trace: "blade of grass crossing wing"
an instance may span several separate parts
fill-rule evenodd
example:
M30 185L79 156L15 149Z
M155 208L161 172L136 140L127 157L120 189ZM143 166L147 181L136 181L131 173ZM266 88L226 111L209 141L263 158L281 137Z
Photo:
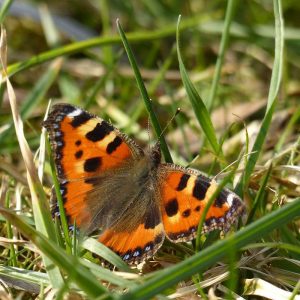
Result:
M183 83L187 93L189 99L191 103L196 117L200 125L216 156L220 156L223 158L222 150L218 142L209 114L205 105L203 101L195 88L188 75L181 56L180 48L179 31L180 18L179 16L177 26L177 51L180 71Z
M168 268L158 272L159 273L140 285L129 290L129 292L119 297L119 299L126 300L132 300L136 299L140 300L144 299L148 299L196 273L202 272L207 268L211 266L227 255L228 251L234 248L237 252L241 247L245 247L250 242L258 240L275 229L291 221L296 217L300 218L300 198L297 198L292 202L277 210L257 220L246 227L222 240L217 241L217 242L174 266Z
M231 172L223 179L221 183L219 183L217 188L211 196L208 201L201 215L198 226L197 231L196 243L196 247L195 248L197 253L200 249L201 235L203 225L205 221L205 219L209 209L218 195L225 186L230 180L239 165L239 161L241 160L242 156L240 156L240 157L235 165L235 166Z
M71 253L72 252L71 245L71 241L69 233L69 228L66 215L65 214L63 200L61 195L59 182L55 171L55 166L54 162L53 157L51 154L51 149L50 145L49 140L46 141L47 145L47 152L50 154L49 157L51 168L53 182L57 200L57 204L59 209L61 225L64 233L65 245L67 253Z
M284 44L284 34L282 14L281 1L279 0L273 0L274 7L275 25L275 55L271 79L268 97L268 101L266 113L262 123L261 127L257 136L253 147L245 168L245 172L242 179L237 188L238 193L242 192L245 186L247 186L256 163L261 152L264 144L265 139L267 135L272 118L274 110L276 103L276 99L281 81L282 75L283 58Z
M172 158L169 151L165 140L162 134L162 130L159 123L156 115L153 109L152 103L149 97L141 76L140 72L133 54L124 32L118 20L117 22L117 26L125 49L132 68L134 72L137 83L143 99L147 110L149 114L151 122L154 128L156 135L159 139L161 144L161 149L163 154L166 161L172 163Z

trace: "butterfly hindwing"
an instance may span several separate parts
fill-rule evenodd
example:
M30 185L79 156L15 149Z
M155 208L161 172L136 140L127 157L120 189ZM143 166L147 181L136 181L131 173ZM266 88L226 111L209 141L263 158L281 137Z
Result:
M104 244L120 256L121 258L129 263L138 263L152 256L159 248L162 244L164 239L164 231L158 206L154 202L149 207L142 219L142 223L135 223L135 226L128 227L130 221L121 220L121 224L116 224L119 225L108 229L100 236L99 241Z
M172 242L188 241L195 238L201 215L211 196L217 188L216 182L211 180L196 170L189 168L185 168L171 164L163 164L159 170L163 179L160 184L161 198L161 207L162 219L166 235ZM243 214L244 207L239 197L227 189L223 189L210 207L206 216L202 231L204 233L217 229L227 231L232 224L237 220L239 216Z

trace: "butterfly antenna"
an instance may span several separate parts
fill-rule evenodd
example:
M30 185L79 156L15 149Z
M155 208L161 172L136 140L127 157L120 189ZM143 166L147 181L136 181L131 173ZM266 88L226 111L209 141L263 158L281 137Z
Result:
M169 120L164 128L160 134L158 138L158 141L156 142L159 142L161 137L162 137L166 130L172 122L181 111L180 107L179 109L178 107L176 111L174 114L170 120Z

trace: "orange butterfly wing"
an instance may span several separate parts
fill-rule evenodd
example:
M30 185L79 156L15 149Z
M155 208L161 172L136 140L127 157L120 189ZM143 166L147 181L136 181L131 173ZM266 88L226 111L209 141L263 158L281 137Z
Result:
M53 106L48 118L42 125L48 130L58 176L60 183L61 192L64 200L64 206L71 225L76 221L77 226L90 228L93 221L94 213L94 209L97 204L89 201L88 196L95 188L96 183L99 181L99 176L107 177L113 169L139 156L143 155L143 151L131 140L121 133L109 123L81 109L68 104L58 104ZM95 195L91 198L96 202Z
M160 184L161 198L161 206L162 220L167 237L173 242L188 241L195 238L199 222L204 208L217 187L216 182L212 181L207 177L203 175L198 171L190 168L185 168L171 164L162 164L160 172L163 179ZM206 216L202 231L204 233L217 229L227 231L230 227L244 212L244 206L239 197L227 189L223 189L217 198L210 207Z
M118 166L126 160L142 154L142 151L135 143L120 132L109 123L81 109L68 104L59 104L54 105L44 125L49 132L50 140L52 146L55 151L55 161L59 178L68 180L92 177L97 174Z
M163 242L165 236L160 214L158 206L151 206L147 211L146 216L143 217L143 222L136 227L129 230L124 229L123 231L117 230L113 227L108 229L99 237L99 241L104 244L120 256L124 260L130 263L138 263L154 255L155 252L159 249Z

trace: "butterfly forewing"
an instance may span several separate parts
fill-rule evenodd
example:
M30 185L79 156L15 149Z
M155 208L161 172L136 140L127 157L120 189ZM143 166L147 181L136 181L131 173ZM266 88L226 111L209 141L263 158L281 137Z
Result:
M43 125L48 130L50 139L51 146L54 151L54 158L58 176L60 183L60 189L63 197L65 210L71 225L76 221L78 227L84 227L89 231L101 223L97 224L92 224L96 217L101 211L106 203L102 203L95 191L111 194L116 187L110 185L102 186L108 181L102 180L109 178L114 174L114 170L123 166L128 165L136 158L143 155L143 151L131 140L116 129L109 123L81 109L68 104L54 105L47 119Z

